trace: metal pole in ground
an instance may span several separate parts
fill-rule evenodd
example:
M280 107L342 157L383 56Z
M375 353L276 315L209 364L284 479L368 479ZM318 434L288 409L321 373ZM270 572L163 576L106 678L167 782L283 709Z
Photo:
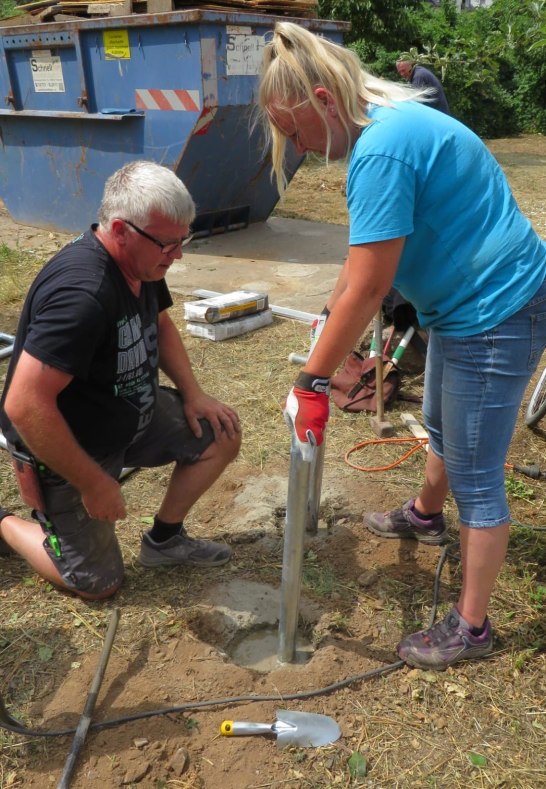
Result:
M318 525L320 510L321 493L323 472L325 451L325 436L321 445L315 449L314 458L311 464L309 488L308 509L308 514L306 528L307 533L316 535L318 531Z
M296 437L295 431L292 427L287 503L284 537L284 542L279 623L279 640L278 657L280 662L291 663L295 661L297 629L299 612L299 604L303 563L304 538L308 516L309 496L312 462L304 461Z

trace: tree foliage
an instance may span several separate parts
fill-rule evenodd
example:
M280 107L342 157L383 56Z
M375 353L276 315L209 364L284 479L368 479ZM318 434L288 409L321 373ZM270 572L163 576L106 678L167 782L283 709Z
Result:
M319 0L319 15L324 18L351 21L351 30L346 39L347 43L363 39L372 44L398 47L404 42L415 26L414 15L420 4L420 0Z
M442 0L437 8L429 3L410 0L323 0L320 7L325 16L352 21L352 31L347 41L370 71L390 79L398 79L394 62L401 52L409 52L419 62L435 71L443 83L453 114L484 137L503 136L520 132L546 132L546 0L495 0L491 7L458 12L454 0Z

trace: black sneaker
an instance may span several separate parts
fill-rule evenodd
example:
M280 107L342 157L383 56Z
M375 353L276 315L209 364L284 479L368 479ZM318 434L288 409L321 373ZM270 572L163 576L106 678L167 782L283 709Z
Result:
M441 513L430 519L422 519L416 516L412 509L415 499L411 499L400 508L389 512L381 512L365 513L364 518L364 525L373 533L382 537L402 539L406 538L415 539L426 544L439 545L448 542L447 526Z
M488 618L485 622L483 633L477 636L472 634L472 627L459 613L455 606L443 620L430 628L408 636L399 643L397 650L399 657L409 665L417 668L443 670L449 666L464 660L483 657L491 653L493 646L492 629Z
M230 560L232 553L230 548L226 544L191 538L187 534L183 527L180 533L163 542L155 542L147 532L143 534L139 558L139 562L146 567L185 565L201 567L210 567L223 565Z

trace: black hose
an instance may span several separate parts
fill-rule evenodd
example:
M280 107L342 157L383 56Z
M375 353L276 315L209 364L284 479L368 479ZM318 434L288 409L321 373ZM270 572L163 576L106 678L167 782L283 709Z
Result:
M91 719L96 703L106 668L110 655L120 616L119 608L113 608L108 629L106 634L100 659L86 702L83 712L76 730L71 750L66 760L64 769L56 789L68 789L78 756L86 737L91 723Z
M238 703L293 701L306 699L330 693L355 683L367 680L401 668L405 665L404 661L400 660L345 679L321 688L289 694L275 695L249 695L191 702L166 708L141 712L126 716L90 723L88 728L95 730L107 728L134 721L162 715L174 714L192 711L208 707L232 705ZM52 731L46 731L29 729L10 715L7 711L0 695L0 728L22 735L36 737L51 737L66 736L77 732L75 728ZM434 623L439 591L440 575L452 544L448 544L443 548L436 567L433 588L433 600L430 621L430 627Z
M302 700L330 693L353 684L400 669L406 664L400 660L345 679L321 688L289 694L275 695L248 695L184 703L180 705L137 713L131 715L90 723L89 728L95 730L103 729L130 722L163 715L182 713L215 706L224 706L240 703L291 701ZM70 735L76 732L75 728L53 731L33 730L26 727L8 713L0 696L0 728L22 735L37 737L53 737ZM456 558L451 551L458 546L458 542L445 545L442 549L436 568L433 584L432 604L429 627L434 624L438 602L441 573L447 557ZM537 530L544 530L539 527L531 527Z

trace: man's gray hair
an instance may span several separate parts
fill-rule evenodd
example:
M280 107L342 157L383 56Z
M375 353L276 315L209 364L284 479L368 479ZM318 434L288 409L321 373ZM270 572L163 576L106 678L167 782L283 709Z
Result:
M138 160L125 165L114 173L107 179L98 213L98 218L101 226L106 232L110 230L112 220L116 218L126 219L138 225L147 225L152 214L156 213L177 224L189 226L196 216L195 203L182 181L169 168L150 161Z

